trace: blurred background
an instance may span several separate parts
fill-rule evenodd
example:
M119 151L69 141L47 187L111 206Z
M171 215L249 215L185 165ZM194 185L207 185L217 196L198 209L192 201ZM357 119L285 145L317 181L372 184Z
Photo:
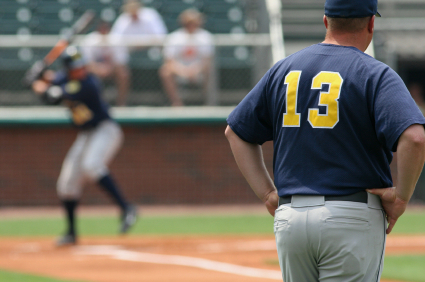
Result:
M86 10L93 9L98 19L83 35L79 35L75 43L82 47L125 47L130 55L126 65L130 73L128 94L123 105L117 102L118 85L114 73L103 78L105 97L113 107L114 116L124 128L126 139L123 149L112 165L112 170L130 199L139 204L230 204L259 203L236 167L224 134L226 117L264 74L273 63L303 48L322 41L326 32L322 21L324 1L306 0L141 0L143 9L153 9L158 12L168 32L152 41L138 36L135 41L121 40L113 42L107 40L92 44L86 35L98 31L102 24L113 30L118 18L124 13L122 0L1 0L0 9L0 156L0 205L54 205L58 203L55 188L62 161L76 134L69 124L65 108L59 107L44 107L40 100L21 83L24 74L36 60L41 60L61 37ZM419 107L424 107L425 67L425 0L380 0L378 9L383 17L376 20L375 39L367 52L396 70L405 82ZM160 71L164 63L164 47L167 43L167 35L182 27L180 13L193 8L203 14L203 28L211 34L213 45L206 89L186 83L177 83L178 91L185 107L170 107L172 104L163 86ZM109 204L108 198L100 196L96 188L87 186L83 204ZM420 204L425 202L425 178L421 176L412 202ZM265 161L271 171L272 165L272 144L264 144ZM53 69L59 68L60 64L55 62Z

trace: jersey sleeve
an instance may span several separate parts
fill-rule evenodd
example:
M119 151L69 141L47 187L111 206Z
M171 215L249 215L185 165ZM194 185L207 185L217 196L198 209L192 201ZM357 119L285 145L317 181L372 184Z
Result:
M200 51L203 57L212 57L214 53L214 47L213 38L211 34L207 31L204 31L203 35L202 33L202 43L200 47Z
M161 35L167 34L168 31L166 26L161 16L156 10L152 9L151 12L151 18L152 30L152 34Z
M374 104L375 129L378 139L383 145L394 152L396 151L399 137L408 127L414 124L425 124L425 118L411 96L402 79L392 70L388 69L381 78L378 84Z
M110 34L115 35L121 35L124 33L125 29L127 26L128 19L126 19L126 15L124 13L120 15L112 26L110 32Z
M172 59L176 57L177 52L177 48L179 39L179 35L178 31L172 33L167 36L165 41L163 50L163 54L166 59Z
M272 119L270 115L270 112L267 101L267 89L270 71L269 71L230 114L227 120L227 122L231 129L244 141L255 144L262 144L273 139L273 130Z

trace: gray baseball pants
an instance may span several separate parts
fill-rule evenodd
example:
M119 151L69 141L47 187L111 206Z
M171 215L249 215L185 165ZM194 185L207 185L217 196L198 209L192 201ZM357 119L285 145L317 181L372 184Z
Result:
M119 125L115 122L111 120L106 120L101 122L98 126L90 130L84 130L79 132L76 139L65 157L57 184L57 191L58 195L61 200L78 200L81 196L83 184L87 181L97 181L101 178L109 173L107 166L120 148L123 141L123 133Z
M385 245L387 221L379 197L368 193L368 204L364 203L345 201L325 201L324 196L292 196L292 203L281 205L276 211L275 215L274 228L280 266L284 282L379 282L383 266L383 260Z

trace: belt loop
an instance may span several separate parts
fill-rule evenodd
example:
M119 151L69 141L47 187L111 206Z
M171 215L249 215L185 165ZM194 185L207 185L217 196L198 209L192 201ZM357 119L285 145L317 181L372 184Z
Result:
M368 207L374 209L383 209L381 202L381 200L379 196L373 194L367 193L368 197Z
M306 207L317 206L321 206L325 205L325 197L323 196L312 196L298 195L294 195L292 196L291 207Z

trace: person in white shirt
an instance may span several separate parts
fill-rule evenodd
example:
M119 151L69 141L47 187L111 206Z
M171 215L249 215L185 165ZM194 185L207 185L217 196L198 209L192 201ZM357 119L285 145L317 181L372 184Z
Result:
M182 106L183 103L177 89L177 83L184 83L197 84L202 86L204 92L206 92L208 83L211 65L211 61L214 54L213 38L211 33L201 28L203 21L202 13L194 9L187 9L181 13L179 17L181 28L169 34L164 45L164 63L160 70L160 76L165 90L171 102L171 106Z
M87 35L82 42L82 46L81 51L87 63L87 67L89 71L97 76L102 79L110 78L113 77L114 72L115 68L113 58L113 51L112 47L108 46L110 43L108 35L110 31L111 27L107 22L101 21L98 25L95 31L92 32Z
M114 44L115 45L119 44L125 36L136 36L140 35L165 36L168 31L162 18L158 12L154 9L145 7L137 0L125 0L123 7L123 12L117 19L113 25L110 34ZM113 58L116 65L116 74L118 83L118 95L117 104L123 106L126 104L127 93L130 85L130 73L127 65L130 57L129 50L126 46L115 46L114 51Z

